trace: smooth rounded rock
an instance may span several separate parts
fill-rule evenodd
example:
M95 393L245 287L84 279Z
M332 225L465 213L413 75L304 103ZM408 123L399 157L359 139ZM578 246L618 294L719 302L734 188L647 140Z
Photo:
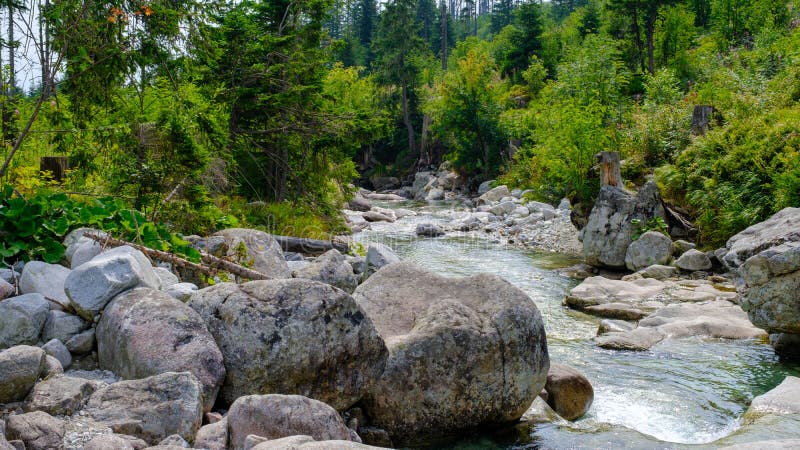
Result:
M592 385L584 375L571 367L560 364L551 364L548 373L545 388L548 394L547 403L562 417L568 420L574 420L583 416L591 406L594 396Z
M26 264L19 281L19 289L22 294L38 293L55 301L63 305L69 305L69 300L65 290L65 283L67 278L71 273L70 269L60 265L47 263L39 261L31 261Z
M39 411L16 415L10 415L7 421L7 438L11 440L21 440L25 445L26 450L50 450L62 448L62 440L66 432L66 427L63 421L55 418L46 413Z
M352 269L352 267L338 250L332 249L320 256L314 261L306 267L295 271L292 275L296 278L302 278L321 282L341 289L351 294L358 284L358 280Z
M542 319L533 301L522 291L497 276L482 274L464 278L446 278L426 271L405 261L384 267L358 288L354 295L389 347L390 355L383 376L362 402L365 411L375 425L388 431L395 443L405 445L473 428L482 424L509 422L516 420L525 412L544 385L549 362Z
M637 271L653 265L662 265L666 264L670 261L672 254L672 242L669 237L659 232L653 231L648 231L640 236L637 240L633 241L628 247L625 258L626 267L630 270Z
M712 267L712 263L706 254L695 249L690 249L681 255L675 262L675 266L682 270L694 272L695 271L701 271L710 270Z
M26 344L36 344L39 340L40 335L47 319L50 305L43 295L38 293L31 293L0 301L0 349Z
M46 354L42 349L33 346L19 345L0 352L0 404L15 402L23 400L34 386L40 374L44 371Z

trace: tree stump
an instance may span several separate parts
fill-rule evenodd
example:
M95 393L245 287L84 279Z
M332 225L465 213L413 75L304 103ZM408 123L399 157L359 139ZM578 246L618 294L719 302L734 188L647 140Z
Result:
M715 113L715 107L708 105L695 105L694 107L691 126L692 128L692 132L696 135L704 135L711 125L711 121Z
M620 156L618 152L600 152L594 156L600 168L601 185L608 185L617 187L623 189L624 187L622 180L620 165Z
M65 176L69 166L68 157L64 156L44 156L40 158L40 173L48 172L50 173L54 181L61 182Z

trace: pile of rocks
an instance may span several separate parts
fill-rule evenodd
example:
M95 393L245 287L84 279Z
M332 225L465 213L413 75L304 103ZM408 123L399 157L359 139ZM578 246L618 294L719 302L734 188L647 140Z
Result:
M384 446L428 443L473 427L519 420L545 386L549 364L543 321L531 298L499 277L484 275L465 278L442 278L402 261L386 246L371 244L365 257L344 256L335 248L293 269L271 235L253 230L231 229L194 243L215 254L247 259L248 265L274 278L240 284L226 283L178 294L169 289L180 283L179 277L164 268L154 267L145 255L128 246L105 250L77 232L67 238L73 268L30 261L20 272L8 274L11 298L0 301L0 399L1 409L0 449L7 448L6 440L29 449L72 448L103 449L162 448L256 449L277 448L368 448L361 440ZM67 370L72 358L77 368L105 371Z

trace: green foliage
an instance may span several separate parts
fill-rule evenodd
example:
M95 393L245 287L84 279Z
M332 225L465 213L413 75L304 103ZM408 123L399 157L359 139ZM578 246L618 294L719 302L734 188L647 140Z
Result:
M43 191L31 197L15 196L13 187L6 185L0 194L0 257L5 261L40 259L50 263L56 263L63 257L65 249L62 243L63 238L69 231L81 227L93 227L106 231L115 237L137 243L157 250L168 251L195 261L199 260L200 254L184 240L167 230L164 226L148 221L141 212L126 208L121 202L108 198L84 202L71 199L66 194Z
M631 222L635 228L632 238L634 241L639 239L641 235L649 231L657 231L669 237L668 226L662 217L656 216L644 222L639 219L633 219Z

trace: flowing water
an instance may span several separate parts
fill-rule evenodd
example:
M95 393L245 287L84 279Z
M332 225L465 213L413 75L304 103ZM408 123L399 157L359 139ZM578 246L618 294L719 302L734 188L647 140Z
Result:
M800 367L780 363L770 346L762 342L703 339L668 339L646 352L628 352L599 349L590 342L597 332L598 319L566 308L562 304L566 292L579 282L560 275L554 270L578 262L566 256L533 253L506 245L481 234L464 234L432 239L415 237L415 225L424 222L446 222L457 216L451 205L415 206L418 215L403 218L394 223L377 223L354 237L360 243L380 242L389 245L403 258L445 276L463 276L485 271L500 275L522 289L534 300L544 319L551 361L575 367L592 382L595 393L593 405L585 417L566 426L553 424L521 425L514 428L481 432L448 445L452 449L532 448L713 448L715 441L735 433L741 434L741 417L752 398L776 386L788 375L800 376ZM800 437L800 423L775 423L768 429L750 430L746 440Z

